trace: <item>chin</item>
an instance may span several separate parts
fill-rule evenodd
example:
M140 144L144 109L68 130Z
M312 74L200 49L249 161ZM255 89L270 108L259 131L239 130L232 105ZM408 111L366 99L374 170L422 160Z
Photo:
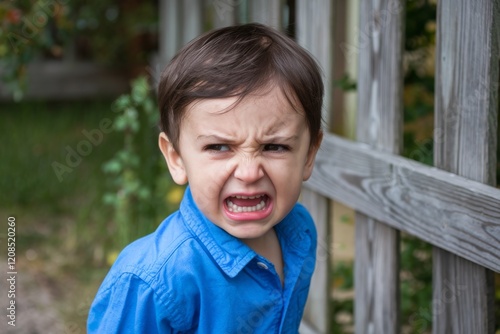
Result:
M252 228L250 229L238 229L229 231L227 232L239 239L257 239L265 235L269 230L269 229L264 230L260 228Z

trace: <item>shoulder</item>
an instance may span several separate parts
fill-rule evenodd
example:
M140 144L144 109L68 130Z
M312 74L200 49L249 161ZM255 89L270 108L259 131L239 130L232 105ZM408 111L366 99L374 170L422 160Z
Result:
M296 203L292 210L290 213L293 223L299 225L302 230L307 234L311 236L315 240L317 237L315 224L311 215L304 205L300 203Z
M125 273L129 273L141 278L150 284L153 278L172 258L180 247L187 242L193 239L193 235L186 229L182 221L182 217L176 212L163 221L159 226L155 232L139 239L126 246L119 255L109 272L107 278L112 280L115 277L121 276Z
M277 225L275 227L282 239L282 242L289 245L299 253L309 254L308 257L313 258L315 257L315 252L317 245L317 233L314 221L306 208L301 203L296 203L287 216Z
M155 232L136 241L127 246L120 254L100 287L91 310L93 314L106 314L110 312L109 318L113 319L130 318L128 309L136 309L138 313L142 314L141 318L147 318L154 314L154 319L169 323L174 328L184 328L188 326L186 317L190 307L194 308L197 292L197 284L195 275L191 269L199 262L206 262L204 251L194 235L185 227L180 214L176 212L163 221Z
M309 212L304 205L298 202L297 202L292 209L291 213L303 219L305 219L311 222L313 221L311 216Z

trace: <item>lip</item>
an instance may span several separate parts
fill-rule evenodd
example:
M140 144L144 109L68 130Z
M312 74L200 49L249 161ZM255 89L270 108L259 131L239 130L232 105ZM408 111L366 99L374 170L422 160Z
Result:
M273 203L272 199L269 195L265 193L260 192L258 193L238 193L229 195L224 198L223 203L223 210L225 215L230 219L236 221L255 221L264 219L268 217L271 213L273 209ZM243 196L249 197L256 196L260 195L264 195L267 197L266 202L266 207L262 210L251 212L235 212L229 211L226 200L230 197Z

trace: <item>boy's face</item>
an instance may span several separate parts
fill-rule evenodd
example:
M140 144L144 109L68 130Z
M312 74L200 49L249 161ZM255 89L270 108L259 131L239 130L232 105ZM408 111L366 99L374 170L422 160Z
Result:
M181 124L178 153L173 147L164 133L160 134L159 143L174 181L179 184L189 182L194 200L199 208L207 218L230 234L241 239L254 239L263 237L288 214L298 199L302 182L310 177L318 144L310 149L310 136L303 111L299 114L290 104L279 88L276 87L261 94L250 94L234 107L230 108L237 98L229 98L199 100L189 105Z

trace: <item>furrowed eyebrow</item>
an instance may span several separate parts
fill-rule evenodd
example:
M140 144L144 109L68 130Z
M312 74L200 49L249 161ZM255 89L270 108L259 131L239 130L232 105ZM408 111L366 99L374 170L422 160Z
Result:
M266 142L287 142L294 141L298 140L299 136L297 135L294 135L290 136L271 136L267 138L266 137Z
M206 141L225 142L230 142L231 140L232 139L216 135L199 135L196 140L197 141Z
M196 139L196 141L209 141L225 143L232 142L233 140L232 138L220 136L218 135L199 135ZM292 142L298 140L299 136L297 135L292 135L290 136L271 136L267 137L262 141L265 142Z

